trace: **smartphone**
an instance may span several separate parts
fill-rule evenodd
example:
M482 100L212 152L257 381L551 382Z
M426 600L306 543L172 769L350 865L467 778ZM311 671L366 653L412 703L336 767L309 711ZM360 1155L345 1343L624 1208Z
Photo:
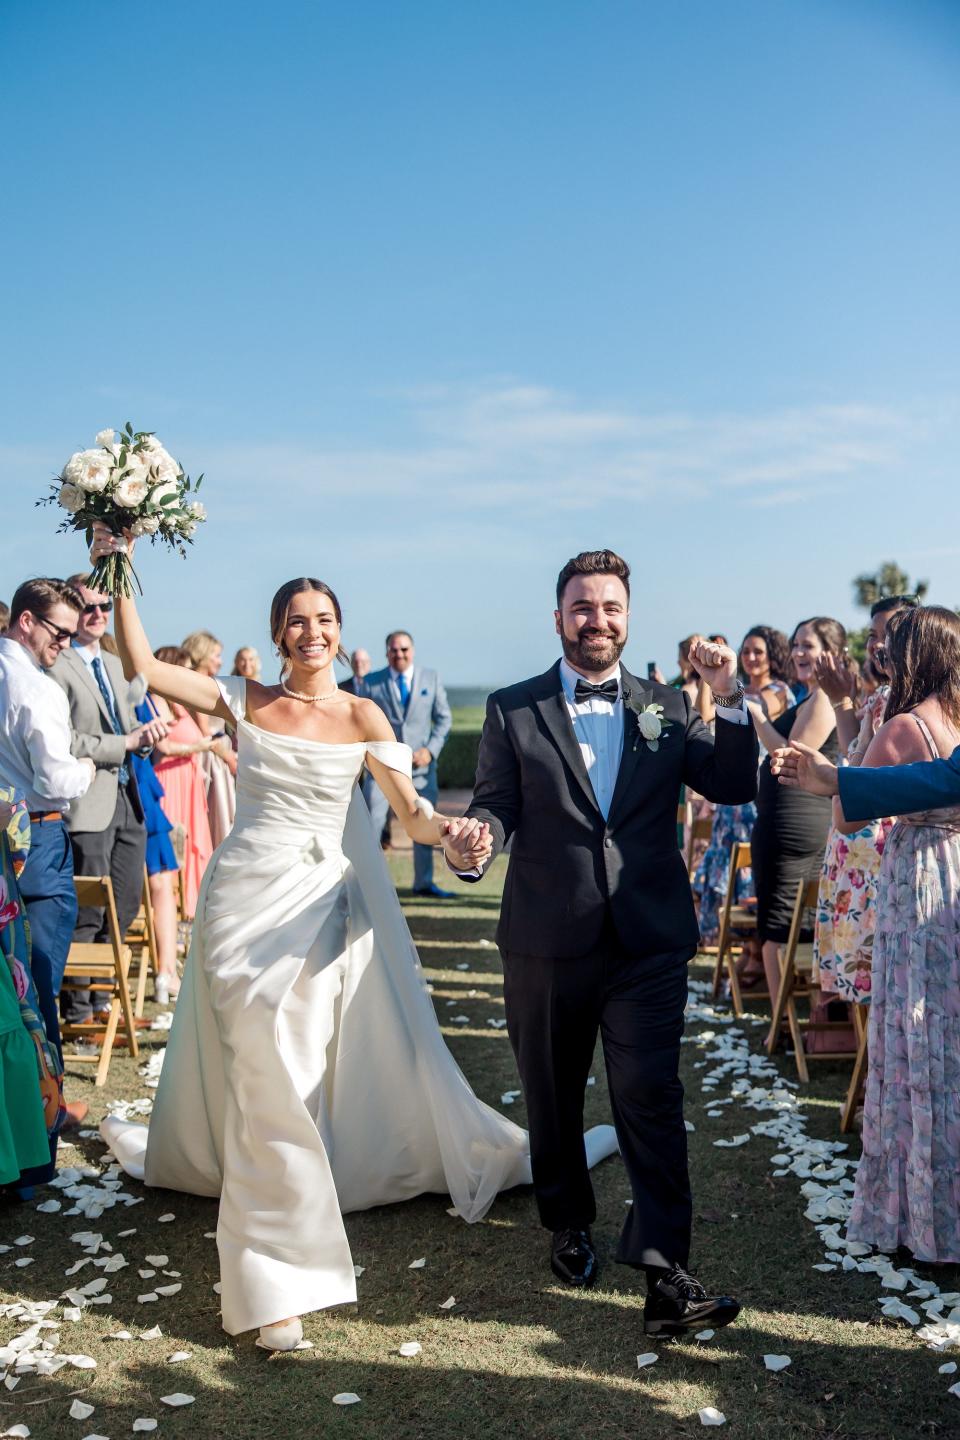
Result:
M648 679L654 679L657 671L657 664L653 661L649 661L647 664L647 675Z

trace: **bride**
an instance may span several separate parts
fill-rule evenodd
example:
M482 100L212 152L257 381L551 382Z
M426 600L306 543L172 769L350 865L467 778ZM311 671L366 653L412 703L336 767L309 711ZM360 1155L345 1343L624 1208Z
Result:
M238 732L237 812L234 827L210 861L200 895L190 951L149 1129L108 1117L101 1129L124 1169L152 1185L220 1198L218 1232L223 1326L230 1335L256 1328L266 1349L293 1349L302 1339L301 1314L356 1300L356 1281L341 1213L407 1199L425 1192L447 1192L463 1220L480 1220L500 1190L531 1182L527 1133L477 1099L447 1048L357 781L366 765L414 842L442 846L456 870L472 869L486 855L490 837L477 821L436 817L412 787L410 748L398 742L379 707L337 689L332 666L340 648L341 611L334 593L324 582L303 577L283 584L272 602L269 628L284 662L283 679L273 686L237 677L209 677L155 660L132 598L115 599L116 638L127 676L143 675L151 691L234 724ZM587 1136L594 1162L617 1148L611 1126ZM123 544L97 525L91 558L98 559Z

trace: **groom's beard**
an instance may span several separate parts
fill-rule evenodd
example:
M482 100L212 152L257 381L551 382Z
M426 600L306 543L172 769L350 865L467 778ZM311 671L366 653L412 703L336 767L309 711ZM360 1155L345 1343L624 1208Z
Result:
M600 632L591 631L581 632L574 638L569 637L564 629L561 633L562 648L565 657L571 666L583 672L600 672L610 669L618 662L627 642L627 635L620 639L611 635L604 635Z

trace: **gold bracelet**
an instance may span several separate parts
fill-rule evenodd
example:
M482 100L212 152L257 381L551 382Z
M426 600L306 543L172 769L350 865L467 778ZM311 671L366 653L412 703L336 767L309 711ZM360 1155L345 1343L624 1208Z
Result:
M835 711L843 710L846 711L852 711L854 708L851 697L842 697L841 701L834 703L832 707Z

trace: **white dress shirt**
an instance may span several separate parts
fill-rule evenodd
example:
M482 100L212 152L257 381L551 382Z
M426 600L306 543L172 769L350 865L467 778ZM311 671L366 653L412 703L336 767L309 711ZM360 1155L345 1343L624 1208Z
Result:
M391 666L390 668L391 682L394 688L396 701L402 713L405 709L402 700L400 689L400 673ZM408 688L407 692L408 702L413 693L415 667L411 666L402 673Z
M624 707L620 685L620 665L612 675L605 678L616 680L618 687L617 699L612 702L599 696L578 702L574 699L576 683L582 679L589 684L599 683L574 670L564 658L560 661L560 677L570 720L598 806L604 819L608 818L622 755L624 731Z
M101 646L98 641L90 645L81 645L74 643L72 647L73 651L84 663L92 673L94 660L102 658ZM106 665L101 664L101 672L106 688L112 699L115 710L118 710L116 694L112 685ZM94 683L98 683L95 675L92 675Z
M11 638L0 637L0 782L13 786L25 798L30 812L68 811L70 801L84 796L93 777L88 764L72 756L69 702L61 687L44 673L28 650Z

